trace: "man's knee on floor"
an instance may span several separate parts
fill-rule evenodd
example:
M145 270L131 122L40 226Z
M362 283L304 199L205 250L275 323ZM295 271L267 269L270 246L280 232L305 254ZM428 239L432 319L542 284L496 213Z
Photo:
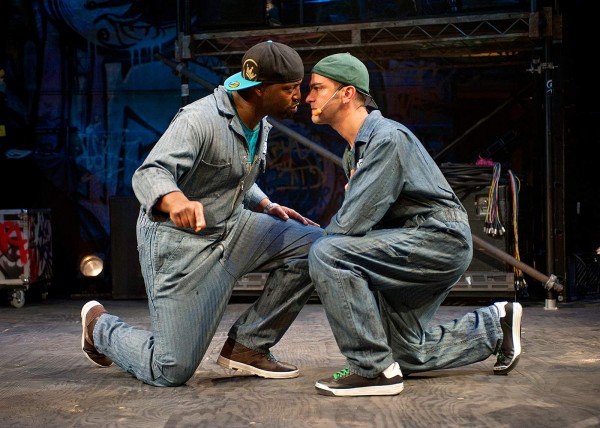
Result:
M170 363L167 365L162 365L156 372L160 373L159 377L159 381L162 386L171 387L183 386L195 373L196 367L193 367L181 364L174 363Z

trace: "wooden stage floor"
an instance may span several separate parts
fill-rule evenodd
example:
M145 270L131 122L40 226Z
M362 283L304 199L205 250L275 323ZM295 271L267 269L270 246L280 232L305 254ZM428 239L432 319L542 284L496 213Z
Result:
M249 303L232 301L204 359L193 378L182 388L159 388L143 384L115 366L108 368L93 367L80 351L80 310L85 300L46 300L29 302L20 310L5 304L0 305L0 427L11 427L346 427L600 427L600 302L596 300L559 304L557 310L545 310L542 303L524 303L523 353L519 366L507 376L493 376L494 358L462 368L432 372L406 377L404 391L398 396L341 398L320 396L314 389L315 381L343 368L344 364L319 303L308 304L273 352L282 360L299 365L301 373L297 379L269 380L228 371L217 365L216 360L229 327ZM100 300L108 310L134 325L148 327L147 305L145 300ZM441 306L437 321L452 319L475 307L464 303Z

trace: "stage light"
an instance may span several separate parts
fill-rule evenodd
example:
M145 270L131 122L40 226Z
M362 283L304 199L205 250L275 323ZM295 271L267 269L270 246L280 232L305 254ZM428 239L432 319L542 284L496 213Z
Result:
M79 266L81 274L86 277L96 277L100 275L103 271L104 267L104 263L102 259L98 256L94 254L83 256L80 262Z

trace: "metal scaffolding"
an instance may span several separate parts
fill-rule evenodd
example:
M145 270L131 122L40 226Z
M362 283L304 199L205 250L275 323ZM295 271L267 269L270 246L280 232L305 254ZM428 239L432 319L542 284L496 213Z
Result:
M341 24L282 26L234 31L193 31L190 0L178 0L178 35L175 47L175 59L170 65L181 74L183 103L187 103L187 83L189 78L196 79L187 72L187 63L203 57L220 59L214 65L215 70L220 68L227 74L230 68L238 69L243 55L254 44L266 40L282 42L298 51L305 65L309 67L325 56L340 52L349 52L364 61L371 61L381 71L388 70L392 60L397 62L420 60L434 61L437 67L503 67L519 65L528 65L531 73L545 73L545 85L551 84L552 59L551 44L562 41L562 18L553 7L537 8L535 0L531 2L530 11L517 11L490 13L456 13L433 17L414 17L389 21L350 22ZM554 240L555 231L561 231L562 227L554 225L554 218L564 218L564 207L551 204L556 199L565 199L556 190L563 167L552 155L562 143L553 141L551 137L552 120L550 116L552 91L546 91L546 190L547 207L545 207L547 264L546 270L552 272L558 269L559 276L564 277L566 273L564 239ZM475 250L486 252L509 264L520 268L542 283L547 292L546 309L556 309L556 294L560 292L559 301L564 299L565 291L555 274L545 275L474 237ZM283 125L276 123L278 129L305 145L314 143L297 137ZM169 60L161 58L168 65Z
M371 61L386 70L388 60L412 60L424 58L442 60L452 66L512 65L516 62L530 64L532 55L543 49L543 42L549 32L554 37L561 37L560 16L553 16L552 9L545 9L541 12L513 12L482 14L454 15L432 18L428 17L378 22L363 22L295 27L277 27L237 31L220 31L195 33L179 31L177 61L207 56L217 56L225 63L238 67L240 58L249 47L261 41L269 39L287 44L298 51L306 65L313 64L327 54L346 51L366 61Z

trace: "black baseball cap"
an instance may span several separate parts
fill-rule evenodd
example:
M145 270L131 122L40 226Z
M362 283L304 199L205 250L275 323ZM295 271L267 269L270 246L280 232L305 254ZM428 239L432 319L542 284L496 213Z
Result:
M230 91L237 91L258 85L262 83L286 83L304 79L304 68L303 63L298 53L292 48L284 44L269 40L255 45L246 52L242 60L242 71L231 76L225 80L224 87Z

